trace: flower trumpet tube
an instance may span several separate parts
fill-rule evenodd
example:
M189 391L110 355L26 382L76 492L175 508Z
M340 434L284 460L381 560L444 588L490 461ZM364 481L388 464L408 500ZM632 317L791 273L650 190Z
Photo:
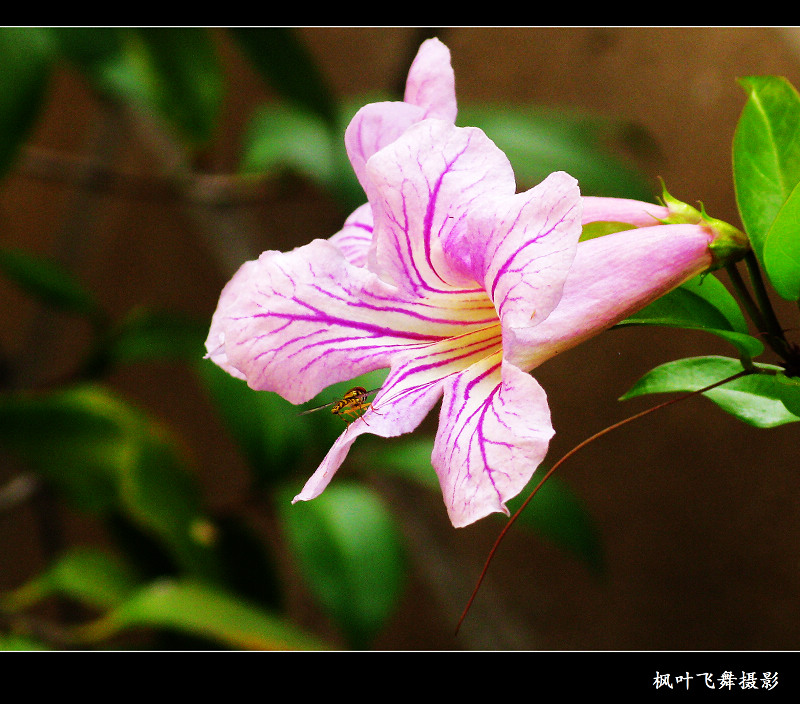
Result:
M242 266L222 292L206 343L209 359L258 390L277 392L292 403L305 403L329 385L378 369L389 368L387 379L364 414L345 429L294 501L313 499L324 490L361 433L390 437L413 431L438 402L442 403L432 459L452 525L461 528L493 512L507 512L506 502L520 492L546 454L553 431L546 394L530 372L546 360L608 328L714 264L711 246L720 234L706 223L660 224L668 213L663 207L628 200L582 198L576 180L564 172L553 173L532 189L518 193L511 165L501 150L479 129L454 126L455 99L446 76L443 45L432 42L408 77L427 75L405 94L412 102L369 105L359 111L347 129L348 154L369 198L329 240L318 239L289 252L269 251ZM626 222L632 229L580 242L583 225L593 221Z

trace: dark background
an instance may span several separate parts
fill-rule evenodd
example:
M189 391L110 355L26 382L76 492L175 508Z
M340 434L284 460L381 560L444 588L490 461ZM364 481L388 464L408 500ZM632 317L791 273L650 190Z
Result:
M701 398L653 415L604 438L569 461L559 474L581 497L600 528L606 549L607 575L598 578L569 555L536 538L511 532L458 638L453 636L455 623L501 524L491 519L458 531L449 526L442 502L386 482L379 483L397 505L411 507L404 521L416 570L399 613L375 647L390 649L796 649L800 640L800 563L796 425L760 431L729 417ZM133 193L122 187L93 195L73 216L76 200L85 196L68 177L42 166L53 152L80 162L109 128L118 147L109 158L120 173L157 174L170 155L135 134L114 134L115 126L98 124L99 112L79 78L66 68L57 74L44 114L15 172L0 188L0 219L6 240L70 263L113 313L121 315L137 303L168 307L209 319L232 266L266 248L284 249L336 232L344 215L331 198L305 183L267 186L249 206L210 220L159 192ZM702 201L710 214L739 226L731 177L731 140L745 97L736 77L779 73L800 86L797 32L770 28L461 28L438 32L451 51L459 102L503 101L575 108L635 121L649 131L656 147L640 164L653 178L653 194L660 175L673 195L688 202ZM616 400L645 370L681 356L732 352L724 344L701 333L633 328L609 333L546 364L534 373L549 395L556 432L550 455L555 459L595 431L655 402L654 397L621 403ZM150 365L119 372L112 381L119 391L165 418L188 440L212 506L236 505L246 482L242 462L189 372L169 365ZM413 28L341 28L306 28L300 31L334 89L343 96L400 86L420 40ZM3 347L29 351L30 375L55 377L72 365L89 332L66 318L43 323L36 306L0 280L3 315L0 337ZM220 36L229 69L230 86L224 126L204 165L210 175L235 170L242 127L253 108L270 94ZM15 587L43 568L43 555L32 510L0 516L0 589ZM324 633L330 628L287 565L292 610L301 623ZM226 222L244 236L241 250L230 249L224 262L204 236ZM65 541L92 540L92 525L69 513ZM272 525L254 509L252 520L269 542L281 545ZM782 320L797 324L796 310L782 306ZM0 468L0 479L7 481L14 468Z

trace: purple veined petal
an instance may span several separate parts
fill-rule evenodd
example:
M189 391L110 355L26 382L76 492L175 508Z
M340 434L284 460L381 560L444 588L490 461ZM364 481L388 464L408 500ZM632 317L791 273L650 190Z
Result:
M351 265L336 246L325 240L317 240L287 253L265 252L259 259L244 266L226 287L207 345L212 358L224 360L226 367L237 370L254 389L275 391L294 404L304 402L329 385L377 369L389 367L397 353L497 323L495 310L486 296L454 300L450 297L438 297L444 305L438 305L436 299L416 299L385 283L367 269Z
M577 181L564 172L555 172L529 191L501 199L495 199L490 207L471 215L463 229L454 229L443 243L446 256L457 268L468 273L468 277L481 283L494 302L503 325L532 325L547 317L560 298L563 284L574 257L581 231L581 199Z
M367 174L375 189L371 201L375 221L374 240L376 270L386 280L411 293L422 296L445 292L456 292L481 286L477 282L466 279L463 271L454 268L443 254L443 243L452 231L466 226L468 216L474 210L488 207L495 199L511 196L515 191L514 174L508 159L482 131L476 128L459 128L445 121L430 119L413 125L398 139L372 157L367 164Z
M394 359L392 368L382 387L363 416L352 421L330 449L323 461L293 501L311 500L322 492L342 463L355 439L362 434L369 433L384 437L393 437L414 431L442 396L442 387L448 377L453 377L466 368L500 352L501 332L499 322L485 328L432 344L424 345L397 355Z
M376 153L396 140L411 126L424 118L424 110L419 106L397 101L386 101L367 104L358 111L345 130L345 147L352 167L369 201L373 199L372 186L365 172L366 162Z
M432 38L423 42L410 68L407 80L404 101L424 108L424 118L433 117L443 119L454 123L457 115L457 107L454 72L451 65L450 51L439 39Z
M504 327L503 347L507 360L526 371L530 371L548 359L604 331L688 280L708 269L712 262L709 245L713 238L712 234L700 225L661 225L624 231L581 242L566 280L560 301L550 315L538 325L530 327Z
M455 528L466 526L494 512L508 513L505 502L521 492L546 454L553 431L546 394L536 380L501 358L501 352L446 380L438 430L431 459L439 479L450 519Z
M331 236L328 240L339 248L347 261L356 266L363 267L367 265L368 254L373 238L373 222L371 206L367 203L358 208L348 217L340 231Z
M583 196L583 205L582 224L587 224L595 222L620 222L639 227L646 227L658 225L669 216L669 211L666 207L631 199L604 197Z
M234 308L241 292L247 290L253 283L253 279L257 277L258 265L256 261L249 261L244 263L227 283L221 292L217 307L212 317L209 333L206 342L206 357L232 376L243 380L247 378L243 372L230 362L227 355L226 346L226 333L228 312Z

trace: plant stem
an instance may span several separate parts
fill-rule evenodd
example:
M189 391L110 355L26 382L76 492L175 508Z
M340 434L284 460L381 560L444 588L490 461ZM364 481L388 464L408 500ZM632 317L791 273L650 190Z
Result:
M735 263L730 263L725 268L728 274L737 297L749 316L752 320L759 332L766 333L766 324L763 316L759 308L746 285L744 280Z
M759 308L763 316L764 325L763 332L766 340L772 349L784 360L790 363L796 362L796 354L786 339L782 328L771 303L755 254L750 250L745 256L745 261Z
M509 519L497 538L490 551L470 597L456 627L457 634L471 606L486 575L490 564L501 542L519 516L543 485L562 464L581 449L612 431L663 408L704 393L734 380L755 373L751 370L743 369L742 371L706 386L696 390L653 406L606 427L581 442L568 452L551 467L517 510Z

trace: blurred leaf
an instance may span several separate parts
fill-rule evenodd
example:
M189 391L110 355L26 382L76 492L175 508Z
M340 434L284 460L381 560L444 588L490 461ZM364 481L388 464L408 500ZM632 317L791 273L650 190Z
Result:
M0 32L0 177L5 176L15 159L20 148L27 138L38 116L45 99L54 56L54 48L47 30L33 27L1 27Z
M289 546L298 563L310 589L322 606L344 633L351 648L366 648L395 610L405 584L406 566L399 533L390 513L374 492L358 484L338 480L312 501L290 504L292 494L285 492L279 495L278 508Z
M553 171L565 170L579 180L583 194L634 198L649 201L653 199L653 187L643 175L616 155L609 146L609 142L644 140L645 135L628 124L567 111L546 109L533 106L485 105L459 105L458 124L480 127L508 157L513 167L519 186L527 188L537 184Z
M80 547L70 549L42 574L16 590L3 596L2 607L8 611L18 611L29 607L53 595L67 597L83 604L104 610L119 605L140 586L140 580L130 568L118 559L97 549Z
M589 223L583 225L581 234L580 241L584 241L604 236L618 232L635 229L635 226L628 223L608 221L597 221Z
M722 283L711 274L705 274L695 278L660 298L617 325L621 327L633 325L654 325L706 331L724 339L736 346L743 358L749 360L764 352L763 342L748 334L747 322L733 297Z
M202 381L223 421L247 459L259 484L271 485L287 477L310 452L316 446L312 420L304 416L298 416L298 408L275 393L253 390L242 380L233 377L208 360L202 360L197 366Z
M203 357L205 353L204 343L208 330L208 322L199 320L170 311L136 308L111 330L109 337L104 346L103 354L111 364L127 364L145 361L160 360L195 362Z
M800 420L798 416L789 412L781 399L780 383L773 373L753 374L739 378L704 393L706 397L725 411L746 423L759 428L768 428ZM739 360L718 356L706 356L681 359L666 363L645 374L620 400L625 400L650 393L686 392L695 391L740 372L743 368ZM768 372L780 371L780 367L761 363L753 365L758 369Z
M14 282L22 289L43 303L65 311L85 316L98 321L103 317L99 304L71 273L52 260L31 254L17 248L0 247L0 268L5 276Z
M12 634L10 635L0 635L0 651L47 651L52 649L50 647L32 638L21 635Z
M138 86L136 75L127 52L128 39L132 30L122 27L51 27L50 31L58 46L61 55L81 71L89 82L102 92L129 96L133 94L141 95L144 87Z
M737 125L733 141L733 160L734 182L739 213L756 255L763 266L763 251L767 235L777 215L800 179L800 96L786 78L776 76L749 76L738 81L749 95Z
M317 116L329 127L335 127L337 118L336 101L327 84L325 78L316 65L313 57L291 27L240 27L229 30L245 55L255 68L279 95L305 111Z
M220 115L224 91L224 80L222 71L209 29L193 27L155 27L138 29L137 33L141 41L141 50L138 56L149 96L162 115L194 146L206 145L212 138Z
M186 465L177 441L152 419L97 386L81 386L48 393L23 393L0 396L0 443L15 453L50 480L63 495L79 509L106 515L118 510L165 545L183 569L205 577L217 576L218 568L213 548L214 530L201 509L198 489Z
M433 446L433 438L421 436L411 436L400 440L382 439L380 444L369 449L369 462L377 469L437 492L440 490L439 480L432 466L431 461Z
M766 236L763 253L764 266L769 278L779 295L788 300L797 300L800 296L800 184L797 184L777 214Z
M544 484L528 508L519 516L518 525L532 530L561 549L569 551L598 573L604 570L603 550L596 525L577 496L556 477L552 477ZM406 440L384 443L369 449L369 461L375 467L439 493L440 487L437 476L431 464L433 442L431 438L412 438ZM539 468L526 488L515 498L506 503L513 514L530 492L539 482L544 473L543 468Z
M119 27L67 27L52 29L63 56L73 62L97 90L116 99L132 102L155 111L192 147L205 146L214 135L220 114L224 91L224 78L209 28L195 27L147 27L143 28Z
M288 169L307 177L326 188L333 190L337 174L336 167L335 150L329 128L320 117L289 105L264 105L254 114L245 136L240 169L247 173L268 173Z
M563 550L570 552L581 560L595 573L602 573L605 568L604 552L598 529L585 505L567 485L556 477L551 477L541 487L529 505L520 515L517 525L527 527ZM506 503L512 514L516 511L545 474L541 467L526 487L518 496Z
M305 633L289 622L219 588L196 581L160 580L134 594L129 600L100 619L75 630L74 634L81 642L90 643L103 641L125 630L140 627L163 628L210 638L231 648L251 650L317 650L326 648L324 643Z
M281 610L283 606L282 586L277 566L263 539L252 530L244 519L238 515L217 519L218 546L226 586L233 592L261 606L275 610Z

